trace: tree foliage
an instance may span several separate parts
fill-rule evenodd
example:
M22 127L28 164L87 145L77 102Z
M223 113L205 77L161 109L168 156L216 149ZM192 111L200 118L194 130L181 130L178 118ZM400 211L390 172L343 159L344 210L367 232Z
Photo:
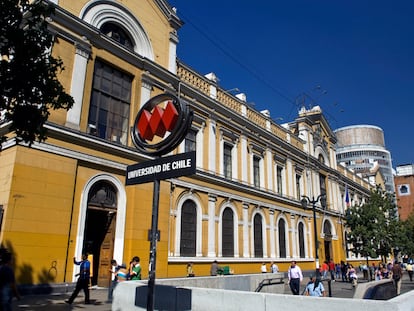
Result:
M0 52L1 56L0 69L0 110L4 115L2 121L10 121L10 130L15 132L18 142L24 141L30 145L36 140L43 142L46 138L46 130L43 126L46 122L50 114L50 109L70 109L73 104L73 98L67 94L57 78L57 74L64 69L62 59L51 56L51 50L54 38L52 33L48 29L47 19L53 12L53 7L46 2L23 0L0 0ZM4 141L5 137L0 137Z
M399 237L399 242L398 246L401 251L403 255L407 254L410 258L414 256L414 212L412 212L405 221L402 222L402 225L400 230L398 233Z
M385 191L379 186L372 190L369 199L363 204L349 207L346 211L346 226L348 230L347 242L351 244L353 252L367 258L386 257L400 244L399 237L401 230L401 222L398 220L397 207L394 194Z

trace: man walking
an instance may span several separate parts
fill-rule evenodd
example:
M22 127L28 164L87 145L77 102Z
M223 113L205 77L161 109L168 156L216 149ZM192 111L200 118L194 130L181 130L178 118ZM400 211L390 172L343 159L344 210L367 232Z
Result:
M79 276L78 280L77 281L75 289L70 298L68 300L64 301L69 304L72 304L74 300L77 296L81 289L83 289L85 296L85 304L90 304L89 293L90 270L90 263L88 259L88 255L85 253L86 254L82 254L82 260L77 262L75 257L73 258L74 264L75 264L80 266L80 272L75 276Z
M409 261L406 266L406 270L409 276L410 281L412 282L413 278L413 263L412 265L411 261Z
M392 278L395 286L396 287L397 295L400 295L401 287L401 281L403 272L401 267L398 261L395 261L395 262L391 270L392 274Z
M288 275L289 285L293 295L299 295L300 291L300 283L301 283L303 279L303 275L300 267L296 265L296 261L292 261L291 265L288 270Z

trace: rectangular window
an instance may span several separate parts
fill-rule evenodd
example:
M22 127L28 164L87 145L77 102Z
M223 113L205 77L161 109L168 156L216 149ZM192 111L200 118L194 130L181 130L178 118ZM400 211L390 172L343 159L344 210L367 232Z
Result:
M125 145L127 144L128 131L129 127L129 116L131 96L132 77L98 60L97 59L95 66L92 91L88 119L88 129L89 133L108 140Z
M185 140L185 152L196 151L196 134L197 134L196 130L190 129L187 134Z
M296 175L296 195L298 200L301 200L301 192L300 187L301 175L297 174Z
M279 166L277 166L277 194L282 195L282 176L283 168Z
M255 187L259 188L260 186L260 158L257 156L253 156L253 182Z
M224 148L223 152L224 152L223 158L224 176L227 178L232 178L232 147L230 144L226 143L224 143Z
M319 175L320 189L320 194L322 195L326 195L327 191L326 193L326 176L322 174Z

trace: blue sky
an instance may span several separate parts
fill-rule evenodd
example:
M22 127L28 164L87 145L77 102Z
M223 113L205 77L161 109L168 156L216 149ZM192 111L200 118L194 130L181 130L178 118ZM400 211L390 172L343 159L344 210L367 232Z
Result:
M220 78L219 85L225 89L237 88L247 96L247 100L258 110L269 109L272 118L280 124L296 118L301 96L306 93L321 107L333 129L356 124L367 124L381 127L384 131L386 148L391 152L394 166L414 163L414 24L413 19L414 1L353 0L343 1L336 0L244 1L214 0L202 1L169 0L170 4L177 8L177 14L185 23L179 32L178 58L201 74L213 72ZM311 100L306 100L305 107L311 105Z

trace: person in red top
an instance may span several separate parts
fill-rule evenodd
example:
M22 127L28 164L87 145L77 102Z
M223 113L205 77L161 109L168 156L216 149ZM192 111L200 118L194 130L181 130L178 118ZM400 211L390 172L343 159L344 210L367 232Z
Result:
M329 265L329 269L331 276L331 280L334 280L335 278L335 265L333 261L334 260L330 260L328 264Z
M322 279L326 279L327 278L327 274L329 269L328 262L326 261L324 261L321 267L320 271L322 275Z

